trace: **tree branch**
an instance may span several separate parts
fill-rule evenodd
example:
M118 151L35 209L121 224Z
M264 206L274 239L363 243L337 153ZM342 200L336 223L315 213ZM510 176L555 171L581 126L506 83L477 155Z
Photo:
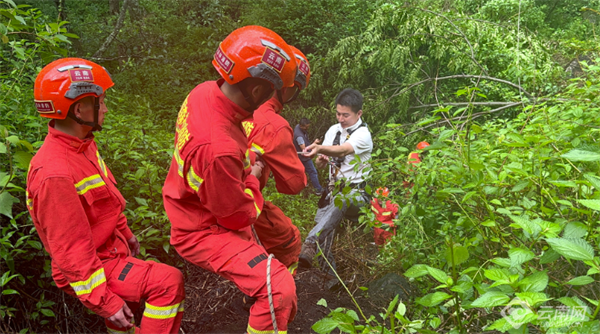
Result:
M484 106L503 105L507 105L515 103L516 102L501 102L495 101L493 102L471 102L449 103L445 103L442 105L460 106L477 105ZM438 107L442 104L424 104L416 106L409 107L409 109L418 109L432 107Z
M116 37L123 24L126 14L128 5L130 0L124 0L120 12L119 17L115 26L111 34L107 38L99 50L94 53L93 58L98 58L108 47Z
M428 128L443 124L444 123L448 123L453 120L460 120L468 118L474 119L491 113L496 112L516 106L521 105L521 102L515 102L505 106L487 111L483 112L476 113L471 115L453 117L453 118L441 120L420 128L407 133L404 135L406 136L419 131L423 131Z
M509 81L497 78L487 76L475 75L453 75L451 76L430 78L414 83L403 89L398 91L398 90L387 99L383 102L389 102L393 98L404 93L414 87L429 81L435 80L436 82L440 80L452 79L457 78L477 78L484 79L492 81L500 82L516 88L522 92L531 99L534 99L534 97L520 86L516 84Z

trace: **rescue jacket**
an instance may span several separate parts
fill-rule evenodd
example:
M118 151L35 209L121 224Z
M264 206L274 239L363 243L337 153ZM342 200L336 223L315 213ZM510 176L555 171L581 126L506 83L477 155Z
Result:
M112 316L123 307L124 301L107 287L106 278L109 273L104 271L103 261L131 255L126 242L133 236L127 224L127 220L123 214L126 202L116 187L116 181L98 152L97 146L92 136L83 140L54 129L54 121L50 121L45 142L31 161L27 182L27 206L42 243L52 259L52 275L58 287L64 290L72 289L81 302L94 312L105 318Z
M262 210L263 198L260 192L258 179L251 174L251 164L247 141L241 126L242 120L251 114L227 98L220 90L223 80L202 83L192 90L181 107L177 120L174 153L170 168L163 189L164 206L172 225L172 230L183 231L198 231L207 229L216 224L231 230L239 230L254 223Z
M260 189L262 190L266 185L270 172L272 172L275 180L278 192L292 195L297 194L306 187L307 180L304 167L298 156L293 140L293 131L288 122L279 114L282 110L282 105L275 95L255 111L252 118L244 121L243 126L245 133L248 138L248 143L250 150L266 164L266 168L262 172L260 179Z

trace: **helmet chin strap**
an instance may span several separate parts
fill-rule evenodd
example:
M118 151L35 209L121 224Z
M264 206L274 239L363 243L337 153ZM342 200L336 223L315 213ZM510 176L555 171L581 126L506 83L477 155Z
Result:
M94 121L92 122L83 121L82 119L78 117L71 111L68 112L67 116L72 119L76 121L78 124L85 125L91 127L92 127L92 132L98 131L102 131L102 126L98 123L99 117L99 108L100 110L99 98L94 97Z
M260 103L256 102L253 100L251 95L247 91L247 84L246 86L242 80L240 87L239 88L239 89L244 97L245 101L249 104L249 107L245 108L244 109L249 112L252 113L261 105L265 102L266 102L267 97L271 94L271 92L267 90L263 94L258 100Z

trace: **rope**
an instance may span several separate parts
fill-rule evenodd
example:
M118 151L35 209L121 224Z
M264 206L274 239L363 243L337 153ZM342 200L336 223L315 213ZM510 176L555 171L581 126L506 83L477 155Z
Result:
M274 334L278 334L278 330L275 313L273 301L272 291L271 284L271 261L274 255L270 254L268 258L267 267L267 275L266 275L268 294L268 298L271 316L273 324Z

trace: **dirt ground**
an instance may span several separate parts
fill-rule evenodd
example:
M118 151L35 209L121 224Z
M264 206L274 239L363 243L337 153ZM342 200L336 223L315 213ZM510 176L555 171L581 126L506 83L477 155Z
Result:
M242 293L231 283L203 269L187 265L188 275L186 286L186 308L182 325L182 333L244 333L247 325L248 313L241 306ZM301 269L295 278L298 301L298 311L294 320L288 328L288 333L315 333L311 329L312 325L329 314L330 310L341 307L357 310L347 293L343 290L335 292L329 291L324 284L323 275L316 269L303 270ZM361 295L356 297L360 306L368 304ZM316 304L322 298L326 299L328 307L320 306Z

